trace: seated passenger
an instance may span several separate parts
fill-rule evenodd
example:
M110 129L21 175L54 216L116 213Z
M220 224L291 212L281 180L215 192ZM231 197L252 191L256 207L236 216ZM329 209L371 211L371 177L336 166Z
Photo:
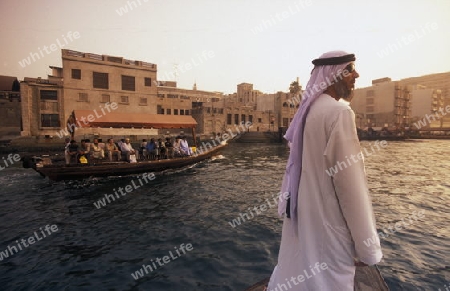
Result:
M177 136L174 142L173 146L174 156L182 156L181 149L181 138L178 136Z
M126 138L124 143L122 143L121 148L122 153L125 155L127 162L137 161L138 159L138 152L134 150L130 142L130 138ZM131 157L134 155L134 158Z
M90 158L90 149L89 145L85 142L87 141L86 139L82 139L81 142L81 144L79 148L78 155L78 161L83 155L87 160L89 164Z
M102 159L105 157L103 148L101 148L98 142L98 139L94 139L93 144L90 145L90 152L91 156L95 159Z
M180 143L180 149L182 154L186 156L190 156L192 153L192 152L189 146L187 141L186 136L184 136Z
M117 159L117 161L121 161L121 153L120 151L114 142L115 141L111 138L110 138L105 146L106 150L106 154L108 157L110 162L114 161L113 160L113 156L116 155Z

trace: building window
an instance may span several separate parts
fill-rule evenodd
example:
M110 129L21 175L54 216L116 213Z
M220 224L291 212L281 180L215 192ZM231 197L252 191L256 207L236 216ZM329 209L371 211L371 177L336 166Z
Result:
M178 98L178 95L172 94L167 94L167 98Z
M373 105L374 103L374 98L367 98L366 101L366 105Z
M178 115L178 109L174 109L174 115Z
M241 122L244 123L245 123L246 119L246 117L243 113L241 116Z
M185 115L185 111L182 109L180 109L180 115Z
M60 127L60 125L59 114L41 114L41 127Z
M72 69L71 71L71 75L72 79L79 79L80 81L81 77L81 70L79 69Z
M373 113L374 111L374 107L372 106L367 106L366 109L367 114L368 112Z
M164 108L163 110L162 105L157 105L157 114L164 114Z
M139 105L147 105L147 98L143 97L142 98L141 96Z
M283 127L288 127L289 119L290 118L283 118Z
M375 95L375 91L373 90L368 90L366 93L366 97L373 97Z
M232 114L227 114L227 124L230 125L232 124Z
M96 88L105 89L109 89L109 84L108 73L105 73L93 72L93 87Z
M253 123L253 116L251 115L249 115L248 120L249 118L249 122Z
M163 94L158 94L156 95L160 98L164 98L166 96Z
M185 110L185 115L189 115L189 110Z
M86 93L79 93L79 96L78 101L81 102L86 102L90 101L88 99L88 94Z
M106 103L110 102L110 95L106 94L102 94L101 97L102 97L101 100L102 103Z
M135 91L135 77L133 76L127 76L123 75L121 76L122 80L122 90L133 91Z
M55 102L58 98L57 97L57 91L55 90L41 90L40 93L40 99L43 100L55 100Z
M58 102L50 101L41 101L40 104L40 110L44 111L57 112L59 111L59 106Z
M149 86L150 88L151 84L151 78L145 77L144 81L145 79L145 86Z
M211 108L209 107L208 108L207 106L206 111L209 115L211 112Z
M239 124L239 114L235 114L234 117L235 121L234 119L234 124Z
M258 123L262 123L262 118L258 118Z
M167 115L171 115L171 109L166 109L166 113Z
M129 97L127 96L121 96L121 98L120 103L127 104L129 103Z

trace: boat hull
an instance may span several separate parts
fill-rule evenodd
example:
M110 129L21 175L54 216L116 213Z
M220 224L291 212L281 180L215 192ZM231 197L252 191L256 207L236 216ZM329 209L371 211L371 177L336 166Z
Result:
M52 165L36 166L32 168L43 176L55 181L68 180L78 180L93 177L121 176L149 172L158 172L170 169L182 168L194 164L211 157L219 152L225 145L220 145L204 153L188 157L150 161L141 161L137 163L106 163L94 165Z

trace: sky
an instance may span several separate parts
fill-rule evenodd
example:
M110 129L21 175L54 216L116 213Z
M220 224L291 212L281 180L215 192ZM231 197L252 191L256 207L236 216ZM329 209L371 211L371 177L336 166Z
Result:
M311 61L327 51L343 50L356 55L356 68L360 75L356 84L357 88L370 86L373 79L389 77L393 80L450 71L450 1L446 0L292 0L92 0L44 0L36 1L14 0L0 0L0 37L2 44L0 59L0 75L17 76L21 81L25 77L47 77L51 72L48 66L62 66L60 48L121 57L158 64L158 80L176 80L180 88L191 89L195 81L199 90L216 91L228 94L236 91L236 85L243 82L252 83L256 89L268 94L278 91L288 91L289 84L298 77L301 85L305 87L313 67Z

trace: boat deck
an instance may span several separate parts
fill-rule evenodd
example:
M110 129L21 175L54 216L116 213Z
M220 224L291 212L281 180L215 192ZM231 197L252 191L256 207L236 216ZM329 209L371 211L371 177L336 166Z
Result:
M354 291L389 291L389 289L376 266L367 266L365 267L357 267L355 275L355 286ZM246 289L245 291L264 291L269 281L269 277ZM270 289L266 291L271 291Z

